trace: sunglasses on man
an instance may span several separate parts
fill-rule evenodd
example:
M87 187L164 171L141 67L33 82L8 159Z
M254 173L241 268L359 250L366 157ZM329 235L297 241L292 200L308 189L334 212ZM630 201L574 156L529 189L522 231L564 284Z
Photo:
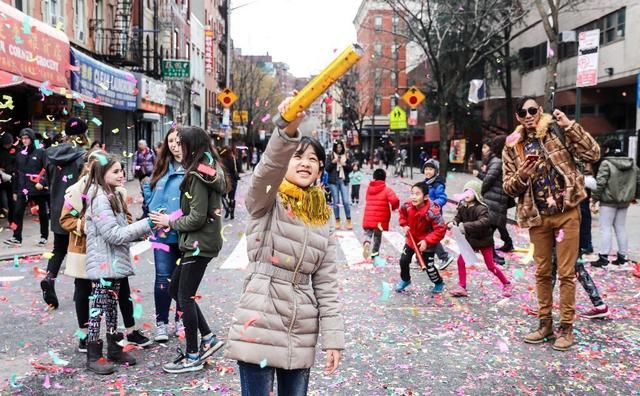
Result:
M539 109L538 107L530 107L527 109L522 109L518 110L516 114L521 118L525 118L527 115L527 113L533 116L534 116L538 113Z

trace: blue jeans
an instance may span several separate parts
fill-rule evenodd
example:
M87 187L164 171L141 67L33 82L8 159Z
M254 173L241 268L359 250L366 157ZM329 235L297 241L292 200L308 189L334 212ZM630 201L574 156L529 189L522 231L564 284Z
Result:
M310 369L298 369L288 370L277 368L268 367L262 368L259 365L238 361L241 384L242 396L268 396L273 391L274 379L274 372L277 376L278 390L278 395L283 396L303 396L307 394L309 379Z
M331 193L334 213L336 220L340 220L339 201L340 201L344 207L346 218L349 219L351 218L350 205L350 198L347 183L346 185L342 179L338 179L335 184L331 183L330 182L329 186Z
M176 263L181 254L179 249L179 245L176 243L174 244L168 244L170 251L166 252L160 249L154 249L155 269L155 275L154 294L156 317L156 322L168 324L169 320L169 312L172 299L169 290L169 279L173 273L176 267ZM179 319L177 312L181 310L176 302L176 311L175 320Z

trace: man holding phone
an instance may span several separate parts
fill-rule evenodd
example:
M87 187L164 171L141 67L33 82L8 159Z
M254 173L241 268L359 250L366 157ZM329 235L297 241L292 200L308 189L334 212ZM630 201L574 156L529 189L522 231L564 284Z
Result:
M568 350L573 344L573 324L575 313L575 265L579 250L580 213L578 204L587 197L583 176L576 166L575 158L587 164L599 160L600 149L595 140L577 123L568 119L564 113L556 109L552 115L543 113L542 108L533 97L522 97L516 104L516 118L520 124L508 138L503 153L503 187L505 192L518 200L517 211L518 226L529 229L530 242L534 245L534 258L536 265L536 285L540 321L538 329L524 337L525 342L535 344L542 343L554 336L552 317L553 295L553 281L551 268L554 243L556 247L558 272L560 283L560 326L553 348L562 351Z

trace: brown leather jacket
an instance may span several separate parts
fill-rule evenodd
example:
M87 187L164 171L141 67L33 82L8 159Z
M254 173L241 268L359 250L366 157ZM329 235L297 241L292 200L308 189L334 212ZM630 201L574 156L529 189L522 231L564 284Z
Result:
M600 156L600 147L590 134L575 122L565 129L565 143L552 131L553 117L548 114L543 114L536 129L536 135L544 151L544 158L551 163L563 177L565 186L564 199L564 208L569 209L575 207L587 196L584 181L584 175L577 169L575 161L576 159L585 163L592 163L598 160ZM503 164L503 189L509 195L519 200L516 211L518 225L523 228L539 226L542 222L541 216L534 202L533 191L531 183L522 181L517 172L525 160L524 147L523 141L525 133L523 126L518 126L508 138L502 154Z

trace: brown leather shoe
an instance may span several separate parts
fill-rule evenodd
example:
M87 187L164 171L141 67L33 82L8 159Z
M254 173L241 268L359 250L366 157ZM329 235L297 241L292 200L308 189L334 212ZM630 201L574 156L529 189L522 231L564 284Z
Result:
M545 342L552 338L554 334L553 329L553 324L552 319L543 319L545 320L540 320L538 329L524 336L524 342L532 344L537 344Z
M570 324L561 324L559 328L558 335L553 345L554 350L562 351L566 351L571 348L574 342L573 330L573 326Z

